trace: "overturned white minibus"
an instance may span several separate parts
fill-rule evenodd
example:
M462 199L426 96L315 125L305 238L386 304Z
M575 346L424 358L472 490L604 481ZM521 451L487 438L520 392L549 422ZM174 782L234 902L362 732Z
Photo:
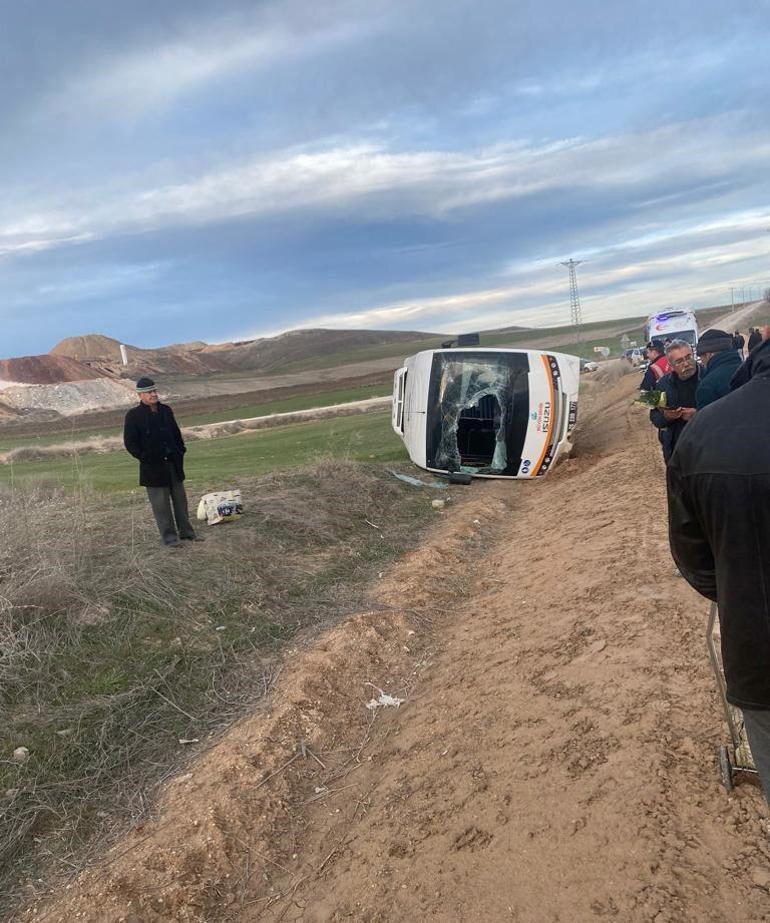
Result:
M406 359L403 366L395 372L392 417L393 430L403 439L412 461L422 468L442 473L460 472L480 477L533 478L547 474L576 421L579 383L579 359L569 355L532 350L474 348L441 349L421 352Z

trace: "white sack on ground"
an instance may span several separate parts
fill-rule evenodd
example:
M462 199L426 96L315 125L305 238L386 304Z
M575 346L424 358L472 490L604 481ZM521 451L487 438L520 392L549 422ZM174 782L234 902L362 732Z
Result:
M202 496L197 511L197 518L202 521L206 520L209 525L215 524L236 519L243 513L241 491L236 489L208 493Z

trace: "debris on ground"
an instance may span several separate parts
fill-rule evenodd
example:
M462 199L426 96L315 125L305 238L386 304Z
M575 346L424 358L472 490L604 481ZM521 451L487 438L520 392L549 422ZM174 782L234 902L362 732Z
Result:
M415 487L428 487L436 489L447 489L448 485L446 482L440 481L427 482L417 478L389 469L385 469L389 474L403 482Z
M370 683L365 684L379 691L379 696L371 700L366 704L366 708L373 711L380 707L398 707L405 702L405 700L388 694L378 687Z

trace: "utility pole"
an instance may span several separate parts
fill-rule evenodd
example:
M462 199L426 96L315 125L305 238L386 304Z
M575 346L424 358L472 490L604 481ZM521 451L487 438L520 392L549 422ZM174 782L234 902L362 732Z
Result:
M576 272L576 267L583 261L576 261L571 259L560 264L567 267L569 275L570 293L571 323L574 329L575 338L575 342L579 344L582 340L582 313L579 296Z

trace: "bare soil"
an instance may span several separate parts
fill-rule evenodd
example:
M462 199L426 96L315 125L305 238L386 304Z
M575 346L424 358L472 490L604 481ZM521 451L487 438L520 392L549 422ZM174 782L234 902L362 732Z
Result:
M398 343L427 338L439 339L441 335L406 331L300 329L273 336L237 342L210 344L199 342L176 344L154 349L142 349L126 344L128 365L123 367L119 341L99 334L71 337L59 342L51 352L57 356L66 356L105 369L115 374L133 376L149 373L167 374L172 373L200 374L244 370L265 374L274 368L324 353L348 351L363 347L393 343L394 352L398 352Z
M66 382L100 379L107 377L104 372L92 368L67 356L40 355L35 356L7 359L0 359L0 387L5 387L4 383L19 384L54 384Z
M28 908L40 920L142 923L154 921L517 921L558 923L609 918L625 921L757 921L770 919L770 843L763 824L766 810L760 791L747 781L728 796L720 784L714 749L727 738L703 641L709 605L677 578L666 544L664 466L643 412L629 407L639 376L627 376L595 394L576 441L577 453L540 483L489 482L456 489L427 541L374 585L367 609L289 652L269 706L243 721L212 746L186 774L169 783L156 820L125 834L99 865L71 881L52 904ZM366 708L381 691L405 700L399 707Z

